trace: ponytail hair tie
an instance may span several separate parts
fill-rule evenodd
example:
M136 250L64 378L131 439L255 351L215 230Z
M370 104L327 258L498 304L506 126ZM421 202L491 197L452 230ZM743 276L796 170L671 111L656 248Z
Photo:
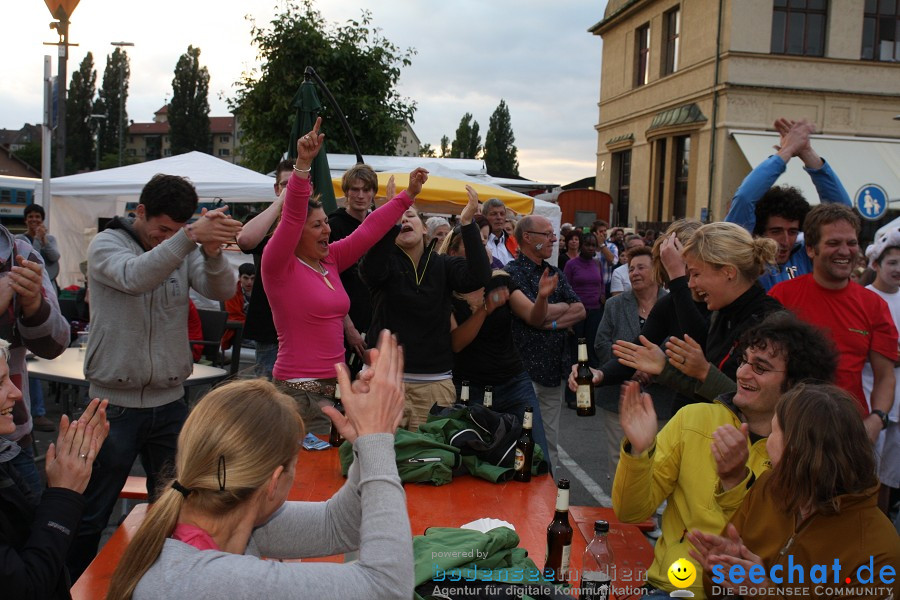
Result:
M172 488L180 493L186 498L189 496L192 491L191 489L187 488L182 485L176 480L172 484Z

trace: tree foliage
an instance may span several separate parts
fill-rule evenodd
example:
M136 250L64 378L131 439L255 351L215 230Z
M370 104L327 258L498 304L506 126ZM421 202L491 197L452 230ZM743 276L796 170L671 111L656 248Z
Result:
M74 173L87 169L93 169L95 163L93 127L99 125L90 121L90 116L93 112L97 73L94 67L92 54L88 52L80 64L79 68L73 72L68 90L66 112L66 163L66 173Z
M432 147L430 143L426 143L428 144L420 145L418 152L418 156L423 157L437 158L437 151Z
M360 19L342 25L326 22L310 0L289 1L283 10L265 28L252 21L251 33L262 63L260 73L245 73L237 83L237 95L229 100L229 105L240 121L243 134L241 149L245 165L257 170L270 170L287 149L295 108L291 106L291 100L302 82L305 66L312 66L323 80L338 102L363 153L392 155L404 120L413 121L415 103L394 91L402 68L410 64L414 49L401 50L382 35L380 30L371 26L371 13L363 11ZM323 107L321 112L329 151L349 153L353 150L323 92L318 90Z
M481 149L481 138L479 134L479 125L477 121L473 121L473 116L469 113L465 113L455 133L455 137L452 144L450 152L450 157L455 158L476 158Z
M107 56L107 60L98 100L95 106L94 112L107 114L107 118L104 125L101 129L101 154L114 153L118 155L119 145L119 133L120 125L127 131L127 112L126 107L130 75L130 67L127 53L117 47L113 53Z
M440 141L440 158L450 158L450 141L448 136L444 135Z
M514 144L515 138L512 129L509 111L505 102L502 98L500 103L491 116L485 141L484 152L485 165L489 175L500 177L514 178L519 177L518 168L517 149Z
M168 109L168 121L170 125L171 150L173 155L194 151L211 152L208 93L210 76L206 67L199 64L201 49L189 46L186 53L181 56L176 65L172 82L173 94Z

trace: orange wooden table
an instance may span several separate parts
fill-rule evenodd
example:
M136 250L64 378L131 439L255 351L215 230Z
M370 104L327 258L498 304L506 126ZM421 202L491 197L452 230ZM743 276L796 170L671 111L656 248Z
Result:
M470 476L456 478L449 484L437 487L426 484L405 484L408 512L413 535L422 535L428 527L457 527L480 518L497 518L511 523L520 537L520 544L540 569L544 565L546 547L546 530L555 512L556 484L548 475L534 477L530 483L509 482L496 484ZM648 566L653 554L637 527L618 523L611 509L572 507L570 517L573 528L583 533L573 536L571 569L580 569L582 556L587 542L591 539L594 518L605 518L625 533L610 538L617 561L638 562L645 559ZM135 507L71 590L74 600L92 600L104 597L112 574L127 545L146 515L147 505L142 504ZM288 499L298 501L324 501L331 497L343 484L337 450L300 451L295 482ZM340 556L325 560L342 560Z

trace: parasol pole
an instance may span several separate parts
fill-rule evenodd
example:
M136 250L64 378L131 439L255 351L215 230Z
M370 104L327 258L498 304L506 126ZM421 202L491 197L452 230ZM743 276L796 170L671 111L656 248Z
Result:
M307 66L304 72L304 80L307 81L311 78L318 84L336 113L345 132L351 143L356 155L357 160L357 164L363 164L364 162L360 149L347 121L336 100L322 80L311 66Z

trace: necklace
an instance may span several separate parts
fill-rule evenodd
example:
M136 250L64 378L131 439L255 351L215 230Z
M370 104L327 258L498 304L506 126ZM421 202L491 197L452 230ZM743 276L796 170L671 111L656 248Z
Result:
M334 292L334 287L328 279L327 276L330 273L319 264L319 268L318 269L307 263L298 257L297 256L297 260L306 267L323 276L323 280L326 285Z

